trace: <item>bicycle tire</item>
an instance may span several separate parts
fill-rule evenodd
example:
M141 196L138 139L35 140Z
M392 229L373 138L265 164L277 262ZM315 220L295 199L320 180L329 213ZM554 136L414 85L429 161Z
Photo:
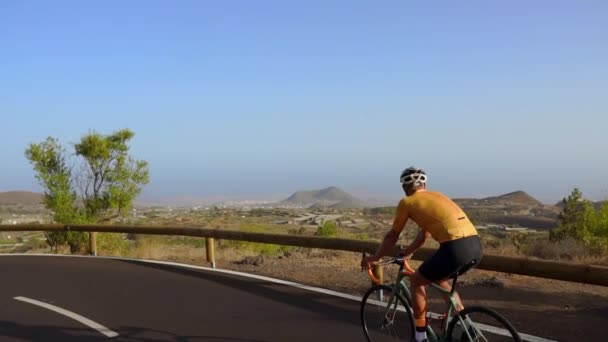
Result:
M393 317L389 323L385 320L388 301L394 288L384 285L376 285L367 290L361 301L360 315L362 327L368 342L397 341L414 341L415 330L411 306L407 298L398 293L395 297L399 304L397 310L389 311L389 315L393 313ZM384 296L380 302L377 298L380 292ZM374 294L376 298L372 297Z
M518 333L511 323L503 316L494 310L480 306L472 306L467 307L452 318L449 324L447 332L447 341L463 341L485 341L494 342L513 341L520 342L522 341ZM467 317L473 321L473 325L466 329L462 328L462 324L457 324L463 319ZM468 337L473 335L473 340ZM497 323L501 327L496 327Z

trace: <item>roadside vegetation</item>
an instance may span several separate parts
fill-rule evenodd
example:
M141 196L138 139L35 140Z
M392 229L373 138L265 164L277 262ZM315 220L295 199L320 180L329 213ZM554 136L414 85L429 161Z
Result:
M25 155L33 167L36 178L44 190L43 202L45 207L52 212L54 222L69 224L103 223L126 214L131 209L133 201L141 191L142 187L149 182L147 162L134 159L130 156L128 142L134 137L134 133L125 128L108 135L104 135L94 132L84 135L79 142L73 145L74 153L68 153L56 138L49 137L41 143L31 143L25 151ZM96 233L72 232L47 232L46 236L49 246L56 251L67 244L72 253L81 253L86 250L89 239L95 238ZM100 234L98 243L102 246L117 249L120 238L114 235Z
M44 191L43 204L54 222L70 224L87 223L172 226L189 226L250 232L380 241L388 230L395 212L395 207L355 209L316 207L312 209L264 208L176 208L158 207L133 209L133 201L149 180L147 163L130 157L128 142L135 136L130 130L120 130L109 135L92 132L85 135L74 146L74 153L68 153L56 138L49 137L44 142L30 144L25 152ZM478 228L483 241L485 253L608 265L608 204L598 205L584 199L579 189L575 189L556 206L544 205L522 191L484 199L461 199L457 200ZM98 254L130 257L177 260L181 257L203 260L205 240L200 238L134 235L105 233L97 237ZM0 246L9 251L35 251L86 254L89 239L96 236L78 232L48 232L43 238L25 239L16 244L0 239ZM295 252L307 252L303 248L238 241L217 241L218 254L230 253L233 257L259 255L265 257L280 257ZM410 222L402 235L400 244L405 245L417 235L417 227ZM3 209L7 215L17 215L22 208L25 213L31 209L12 206ZM437 246L432 240L427 246Z
M210 211L205 212L175 213L181 219L161 218L141 218L130 222L134 225L188 226L238 230L249 232L354 239L369 241L380 241L390 226L377 227L351 228L340 226L332 222L326 222L320 226L298 225L293 224L285 225L272 224L273 219L283 216L249 216L245 213L237 210L224 210L216 212ZM535 258L604 265L608 265L608 257L604 249L597 246L596 239L585 240L583 235L566 234L559 231L561 225L553 231L508 231L498 228L480 230L485 253L498 255ZM104 255L171 260L191 260L197 263L205 263L205 239L190 237L114 234L108 233L98 240L98 254ZM254 256L276 258L309 250L305 248L238 241L218 240L216 245L218 257L227 254L236 259ZM417 232L416 226L410 223L406 228L399 243L405 245L414 238ZM29 241L27 246L35 252L52 252L51 248L45 244L44 235L42 241ZM60 253L71 253L68 245L56 249ZM437 247L435 241L428 241L427 247ZM574 231L569 225L568 232ZM11 243L4 238L3 243ZM21 246L19 250L23 250L26 246ZM257 221L262 223L250 223Z
M566 239L572 239L581 243L593 253L598 254L604 254L608 253L608 201L598 206L594 205L591 201L584 199L582 192L578 189L574 189L570 195L562 200L563 209L560 215L560 221L558 227L551 231L550 237L554 241L562 241Z

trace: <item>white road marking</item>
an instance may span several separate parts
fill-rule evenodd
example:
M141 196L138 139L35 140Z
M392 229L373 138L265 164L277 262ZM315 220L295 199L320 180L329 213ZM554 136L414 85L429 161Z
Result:
M117 337L119 334L93 321L75 313L61 308L53 305L36 300L25 297L18 296L13 298L16 300L28 303L45 308L63 315L73 319L91 328L96 330L102 334L110 338Z
M191 265L172 262L151 260L101 256L80 256L44 254L0 254L0 256L37 256L60 257L83 258L90 258L133 261L144 263L164 265L201 270L212 272L222 273L241 276L243 277L261 280L294 287L309 291L315 292L360 302L363 298L330 290L301 284L284 280L257 275L234 271L222 269ZM523 341L534 342L559 342L559 341L547 339L540 337L518 332ZM500 329L491 326L487 326L495 330ZM508 333L508 331L503 329L503 333Z

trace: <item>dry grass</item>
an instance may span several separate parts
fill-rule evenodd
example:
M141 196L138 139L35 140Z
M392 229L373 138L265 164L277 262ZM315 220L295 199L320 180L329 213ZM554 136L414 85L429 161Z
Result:
M516 235L501 239L483 239L484 253L487 254L516 257L529 257L548 260L590 264L608 266L608 255L596 250L591 249L580 242L570 238L558 241L551 241L545 236L523 235Z
M186 244L169 244L161 238L138 238L132 251L132 256L140 259L163 260L168 260L172 261L179 260L184 260L188 261L193 260L204 260L206 253L205 249L192 247Z
M360 272L359 262L362 256L357 253L315 249L296 248L295 250L272 256L262 255L253 250L228 248L226 247L216 250L217 267L258 274L358 295L364 292L371 284L365 273ZM488 286L492 287L541 289L548 292L575 294L583 292L596 295L604 296L608 295L608 288L597 286L573 283L473 269L462 278L462 284L466 286ZM207 266L205 249L182 246L178 248L170 248L161 244L149 244L140 249L139 257L160 260L167 260ZM395 278L397 269L393 267L386 267L384 273L385 281L390 283ZM239 263L248 257L257 257L261 262L255 264L247 263ZM421 261L411 261L413 268L420 266ZM502 250L506 253L510 251L506 247Z
M567 239L555 242L549 241L547 234L508 234L498 237L490 235L482 235L484 254L517 257L530 257L542 259L608 266L608 255L600 254L587 248L581 243L571 239ZM144 236L140 235L128 251L116 252L111 254L145 259L166 260L176 260L180 259L201 261L206 259L204 244L204 239L154 236ZM296 247L223 240L217 243L217 258L219 263L225 261L232 262L237 261L249 256L279 257L289 253L304 252L310 256L309 250ZM240 228L245 231L260 231L264 228L257 225L245 225ZM437 248L438 244L434 241L428 240L424 247ZM399 241L400 246L405 246L412 240L407 237ZM303 233L297 235L309 235Z
M43 195L39 193L30 192L26 191L10 191L8 192L0 192L0 205L15 205L24 206L41 205L43 202Z

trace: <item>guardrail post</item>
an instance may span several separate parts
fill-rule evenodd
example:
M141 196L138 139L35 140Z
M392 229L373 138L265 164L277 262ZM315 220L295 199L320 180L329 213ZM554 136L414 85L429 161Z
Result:
M379 265L374 265L372 269L374 276L380 280L380 284L382 284L384 282L383 275L383 267ZM372 285L374 285L373 283Z
M214 238L206 238L206 250L207 262L211 263L211 268L216 268L215 253L215 249Z
M89 232L89 244L90 242L89 250L90 254L94 256L97 256L97 232Z

